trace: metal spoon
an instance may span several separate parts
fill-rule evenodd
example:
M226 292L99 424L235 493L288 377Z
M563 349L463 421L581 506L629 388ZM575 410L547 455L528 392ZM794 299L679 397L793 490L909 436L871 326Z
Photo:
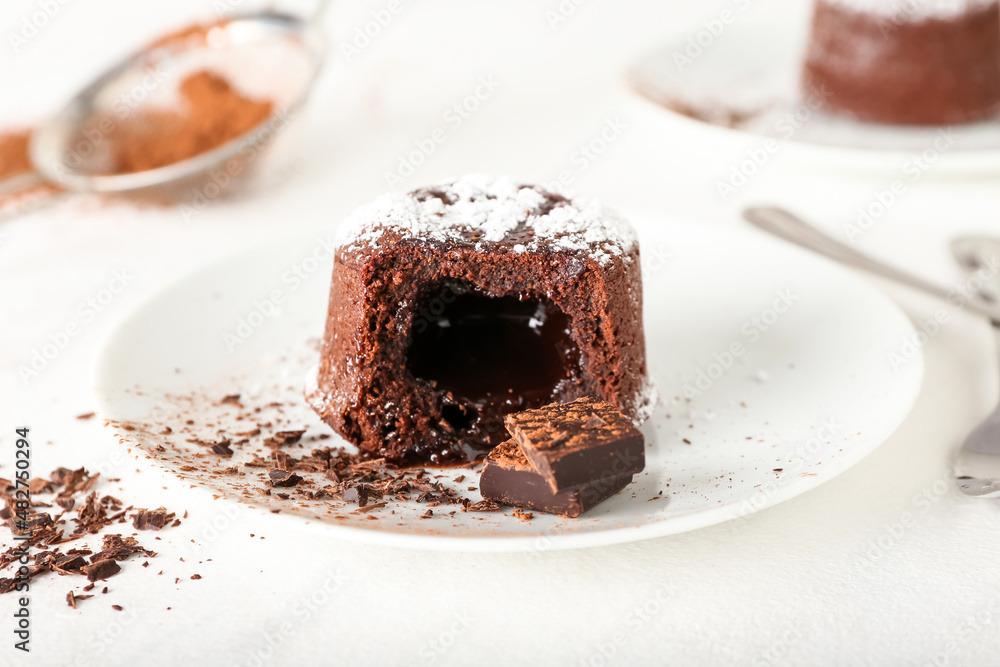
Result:
M743 210L744 217L757 227L795 244L849 266L862 269L951 302L955 291L883 263L831 237L787 211L772 207L754 207ZM1000 407L972 432L959 452L954 463L954 473L959 490L968 495L985 498L1000 497ZM992 240L972 239L959 239L952 244L953 253L969 272L981 270L987 258L1000 258L1000 243ZM978 296L964 300L962 306L987 317L993 323L1000 351L1000 332L997 325L1000 320L1000 306L989 289Z
M992 302L979 297L966 298L954 289L932 282L903 270L884 263L832 237L786 210L775 207L749 207L743 211L744 218L755 226L796 245L813 251L845 265L860 269L921 291L955 305L955 300L960 298L962 307L992 319L1000 320L1000 303Z
M318 23L329 1L322 0L312 17L306 18L268 11L225 19L206 28L204 40L165 40L136 52L98 78L75 96L61 111L32 133L29 152L34 172L22 173L0 182L0 198L30 191L48 183L62 190L86 192L124 192L195 182L253 147L255 153L276 133L272 121L278 113L287 119L305 102L323 60L324 44ZM129 107L141 93L145 99L147 83L159 77L176 82L177 75L199 66L199 60L218 68L228 65L252 73L257 84L261 76L272 77L262 83L270 92L273 87L275 116L216 148L175 163L144 171L109 175L99 159L105 137L99 134L101 118L113 120L133 113L142 103ZM174 76L162 75L165 68ZM280 68L273 62L281 59Z

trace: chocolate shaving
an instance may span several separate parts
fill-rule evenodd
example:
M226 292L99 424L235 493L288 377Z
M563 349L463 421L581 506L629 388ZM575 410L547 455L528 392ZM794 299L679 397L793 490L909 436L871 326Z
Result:
M277 448L297 444L306 431L304 430L297 430L295 431L282 431L274 433L272 436L264 440L264 445L270 448Z
M297 474L284 470L275 469L268 472L268 485L275 487L295 487L303 478Z
M488 500L483 500L477 503L472 504L464 508L465 511L482 512L492 512L499 511L500 507L492 501Z
M233 451L230 447L230 440L224 440L219 442L212 445L211 450L215 453L225 457L229 457L233 455Z
M139 508L136 509L136 513L132 517L132 524L136 529L143 530L151 530L158 531L173 520L176 516L172 513L169 513L163 506L154 510L150 510Z
M116 561L110 559L103 560L84 566L81 570L87 577L89 581L94 581L106 579L119 573L121 568Z
M81 595L77 595L72 591L67 593L66 599L68 606L74 609L77 609L77 602L81 600L88 599L94 596L85 594Z

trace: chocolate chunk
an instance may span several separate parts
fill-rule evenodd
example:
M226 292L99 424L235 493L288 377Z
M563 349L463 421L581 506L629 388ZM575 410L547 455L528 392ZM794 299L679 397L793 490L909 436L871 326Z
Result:
M483 497L494 502L572 518L580 515L627 486L632 480L632 474L617 476L601 476L584 486L558 492L553 492L544 477L535 470L514 440L508 440L492 450L486 459L480 480L480 489Z
M296 444L301 438L306 430L297 430L295 431L283 431L277 432L264 440L264 445L268 447L275 448Z
M211 446L211 450L215 453L225 457L232 456L234 452L230 447L231 442L227 438L216 443Z
M359 505L359 507L363 507L367 504L369 496L369 487L363 484L350 487L343 489L342 497L345 502L353 502Z
M276 469L268 472L268 485L275 487L293 487L301 481L302 477L294 473L284 470Z
M57 497L55 500L56 504L60 506L64 511L69 511L73 509L75 505L75 499L68 497Z
M605 479L602 487L613 486L620 480L642 471L645 465L643 436L630 420L610 404L588 397L567 403L550 405L540 408L506 416L505 421L508 430L533 468L544 478L553 493L577 489Z
M31 495L36 495L44 493L50 493L53 489L53 484L51 481L40 478L34 478L29 483L28 487Z
M137 512L132 518L132 524L137 529L158 531L173 520L175 516L173 513L169 513L163 506L154 510L149 510L141 508L137 508Z
M135 538L122 536L117 534L112 534L103 536L102 550L91 557L91 561L95 561L110 559L118 561L127 559L132 555L138 553L148 556L155 556L155 553L144 548L139 545Z
M81 556L77 555L71 555L59 559L54 562L52 566L53 570L60 574L80 574L76 571L87 565L87 560Z
M95 581L101 579L105 579L115 575L121 571L121 567L113 560L108 559L100 561L84 566L81 570L87 577L89 581Z

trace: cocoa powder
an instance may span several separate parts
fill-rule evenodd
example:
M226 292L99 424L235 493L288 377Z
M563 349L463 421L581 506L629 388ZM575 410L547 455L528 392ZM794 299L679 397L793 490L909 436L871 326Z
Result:
M32 170L28 152L28 146L30 138L30 131L23 130L0 133L0 180Z
M114 174L132 173L158 168L190 158L216 148L256 127L272 115L273 102L249 98L234 89L226 78L213 72L202 70L188 76L179 86L184 106L178 110L141 112L130 118L116 129L113 135L113 165L109 173Z

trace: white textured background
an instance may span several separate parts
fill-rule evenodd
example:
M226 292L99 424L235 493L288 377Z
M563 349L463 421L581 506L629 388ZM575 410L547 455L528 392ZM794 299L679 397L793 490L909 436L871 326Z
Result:
M336 223L346 212L386 189L383 175L417 139L444 125L443 114L491 74L501 85L403 186L478 169L546 182L569 170L575 189L624 207L701 220L706 225L738 225L738 202L773 200L792 205L835 230L899 176L899 169L820 171L782 150L729 203L714 187L755 144L672 120L629 95L619 76L630 59L667 38L695 33L727 3L584 1L553 29L545 15L560 8L558 0L492 3L451 0L400 0L403 10L350 64L334 53L301 124L297 153L273 164L258 190L239 200L217 203L189 224L176 212L80 197L0 225L0 476L11 469L14 425L32 426L36 474L61 465L109 469L122 478L120 495L137 506L187 508L190 520L165 533L148 571L133 564L108 583L113 593L69 610L63 598L73 581L49 576L32 586L33 650L27 661L10 647L12 596L0 597L0 664L74 665L453 664L996 665L1000 643L1000 503L966 501L950 491L924 504L917 495L942 489L949 452L997 401L997 366L985 325L959 314L926 346L926 384L913 414L887 443L856 468L812 493L756 515L737 533L725 525L665 539L587 551L499 556L411 552L355 545L238 517L218 536L208 529L218 512L152 472L137 474L97 420L79 422L72 417L89 410L88 367L95 345L119 316L160 284L208 260L286 233ZM116 57L168 28L213 15L220 1L69 0L16 54L8 36L44 4L42 0L6 0L0 10L0 125L42 117ZM956 281L943 241L962 231L1000 231L998 174L956 174L939 165L914 182L858 244L873 252L942 280ZM15 372L54 333L74 320L83 329L38 377L24 383ZM340 2L327 17L328 32L347 40L384 1ZM134 278L104 311L86 323L76 308L124 268ZM573 152L599 134L610 118L628 125L602 156L581 170ZM912 316L926 319L936 305L916 295L890 290ZM745 11L802 11L801 3L759 0ZM325 586L331 591L316 605L308 597ZM170 583L196 570L204 579Z

